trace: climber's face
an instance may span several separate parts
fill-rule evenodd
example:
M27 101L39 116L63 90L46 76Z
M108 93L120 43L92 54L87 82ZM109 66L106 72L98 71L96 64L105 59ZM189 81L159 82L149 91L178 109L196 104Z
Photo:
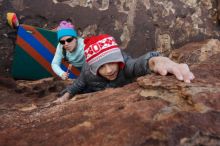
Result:
M59 42L61 43L59 44L62 44L64 48L65 49L70 52L72 52L76 49L77 45L77 38L75 38L71 36L65 36L61 38Z
M107 63L101 66L98 70L99 75L100 75L105 78L109 80L115 80L117 77L119 70L119 66L118 62L113 62L111 63Z

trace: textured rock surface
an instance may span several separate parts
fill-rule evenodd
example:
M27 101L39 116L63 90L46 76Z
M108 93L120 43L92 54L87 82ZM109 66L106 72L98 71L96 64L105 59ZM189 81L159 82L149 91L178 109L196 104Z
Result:
M0 83L5 86L0 86L0 145L17 145L21 146L32 145L36 145L55 146L53 145L98 146L162 146L166 145L173 146L193 146L197 145L218 146L220 142L220 55L220 45L218 40L208 40L201 42L188 44L177 50L171 53L171 57L181 62L187 61L195 74L196 78L190 85L176 80L173 76L161 76L154 74L145 76L138 78L136 82L117 89L108 89L99 92L86 94L77 95L71 100L61 105L52 105L50 101L54 100L57 93L65 84L68 84L55 79L46 79L34 82L26 81L22 81L16 82L9 78L1 78Z
M162 52L168 52L189 42L198 41L210 38L220 38L219 27L219 2L216 0L206 0L201 1L193 0L133 0L134 1L128 0L34 0L0 0L0 50L0 74L9 75L10 71L10 66L13 59L13 43L15 40L15 30L10 29L6 24L5 16L7 12L12 11L17 13L22 23L28 24L49 29L55 28L59 21L67 18L71 18L83 37L91 34L108 33L114 36L122 48L126 48L127 52L134 56L138 56L150 50L154 50L156 49Z

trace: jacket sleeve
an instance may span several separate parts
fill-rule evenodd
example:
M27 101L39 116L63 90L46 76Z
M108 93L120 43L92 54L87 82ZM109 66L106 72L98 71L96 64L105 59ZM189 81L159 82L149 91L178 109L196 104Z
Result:
M73 96L83 91L84 91L84 90L86 87L86 80L85 75L86 77L84 70L85 70L84 68L86 67L83 67L81 71L80 76L74 81L72 85L67 86L62 92L61 90L61 94L58 96L61 96L67 92L71 94Z
M62 74L65 72L61 69L60 65L61 67L62 57L63 59L62 50L62 46L59 44L58 43L54 57L51 63L51 66L54 72L60 77L62 77Z
M124 67L126 77L132 78L141 76L151 73L151 70L149 68L148 62L150 58L157 56L159 56L159 52L150 52L146 54L141 56L138 58L134 59L129 56L127 56L123 51L123 55L125 62L125 69Z

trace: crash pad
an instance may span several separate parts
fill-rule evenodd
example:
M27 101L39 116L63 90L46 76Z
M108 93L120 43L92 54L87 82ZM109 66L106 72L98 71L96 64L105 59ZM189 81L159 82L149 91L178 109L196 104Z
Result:
M53 31L28 25L22 24L23 25L19 25L17 33L15 50L13 58L12 71L12 75L15 79L34 80L45 78L49 77L56 76L51 67L51 63L55 52L58 41L57 40L56 31ZM70 75L70 78L76 78L80 73L81 72L77 69L78 68L72 67L71 71L69 71ZM61 68L66 71L68 67L68 63L66 61L62 61Z

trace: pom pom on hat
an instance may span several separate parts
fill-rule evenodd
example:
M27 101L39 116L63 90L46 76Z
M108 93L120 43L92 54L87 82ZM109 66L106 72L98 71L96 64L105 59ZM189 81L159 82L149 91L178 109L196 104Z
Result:
M118 62L121 68L125 67L124 66L124 60L120 49L118 45L113 37L106 34L101 34L103 35L88 37L84 40L85 48L84 46L84 51L86 59L86 62L89 64L91 72L95 75L96 75L99 68L103 65L107 63L114 62Z
M59 41L62 37L67 36L77 37L78 36L76 30L75 30L73 25L69 22L65 21L61 21L57 29L57 37Z

